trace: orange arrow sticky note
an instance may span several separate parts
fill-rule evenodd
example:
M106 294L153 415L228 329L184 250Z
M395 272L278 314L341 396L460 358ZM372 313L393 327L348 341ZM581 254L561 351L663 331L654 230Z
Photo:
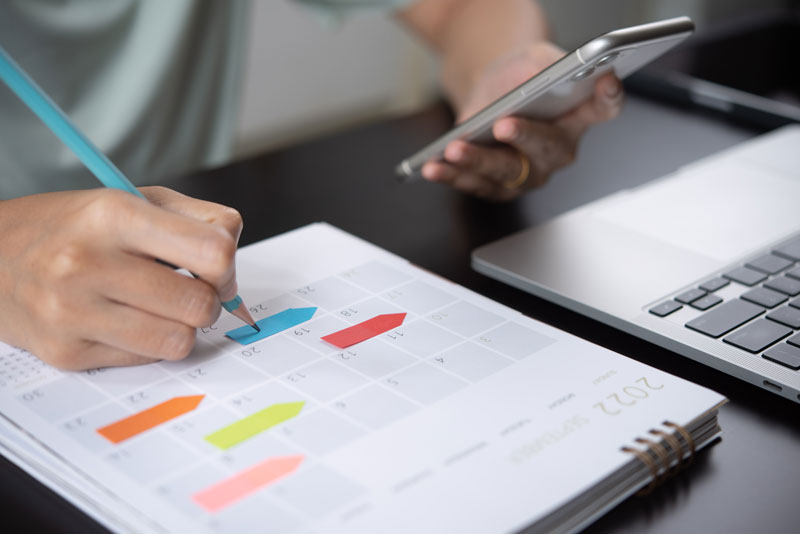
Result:
M97 432L113 443L118 443L151 429L166 422L196 409L206 395L187 396L175 397L142 411L98 429Z

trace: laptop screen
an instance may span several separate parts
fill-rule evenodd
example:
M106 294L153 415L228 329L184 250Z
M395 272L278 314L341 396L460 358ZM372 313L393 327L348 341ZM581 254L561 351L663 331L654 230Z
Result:
M661 58L632 77L628 86L632 91L721 112L731 118L766 128L770 128L792 122L800 122L800 69L796 68L800 60L800 8L782 11L772 11L699 28L696 36Z

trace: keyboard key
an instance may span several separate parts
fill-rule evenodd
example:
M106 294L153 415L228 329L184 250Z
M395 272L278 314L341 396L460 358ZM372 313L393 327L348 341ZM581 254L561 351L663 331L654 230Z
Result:
M726 286L730 284L729 280L719 277L712 279L705 282L698 287L708 292L713 292Z
M723 304L686 323L686 327L697 331L712 337L717 338L761 314L764 313L764 308L740 299L736 299Z
M790 266L793 262L784 258L771 254L767 254L751 261L746 264L746 266L765 273L774 275Z
M800 267L797 267L787 272L786 275L792 278L800 280Z
M772 289L790 296L796 296L800 294L800 280L796 280L789 278L786 276L781 276L768 281L769 282L764 283L764 287Z
M787 297L783 294L773 290L761 287L746 292L741 295L741 298L768 308L772 308L786 301Z
M796 370L800 369L800 348L798 348L784 343L767 350L762 356L762 357L790 368L791 369Z
M728 343L753 353L758 353L783 338L791 334L792 330L780 324L764 319L760 319L747 325L726 337L722 340Z
M787 342L790 344L800 347L800 333L796 334L788 339Z
M706 295L706 292L700 289L693 288L693 289L688 290L675 297L677 301L685 304L689 304L695 300Z
M796 298L798 299L795 299L788 304L791 306L800 309L800 298Z
M800 237L797 237L779 246L773 250L773 253L783 256L796 261L800 261Z
M683 307L682 305L676 302L671 300L662 303L650 309L649 312L660 317L664 317Z
M707 295L703 297L692 302L691 305L693 307L700 310L706 310L720 303L723 299L715 295Z
M748 286L752 286L766 279L767 275L758 271L745 267L740 267L722 275L725 276L724 277Z
M795 329L800 329L800 309L789 307L782 307L766 315L767 318Z

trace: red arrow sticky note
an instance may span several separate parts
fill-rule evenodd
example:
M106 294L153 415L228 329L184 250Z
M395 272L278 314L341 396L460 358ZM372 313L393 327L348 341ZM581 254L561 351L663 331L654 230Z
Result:
M372 338L401 325L406 317L406 313L398 313L379 315L371 319L323 337L321 339L339 348L345 348Z

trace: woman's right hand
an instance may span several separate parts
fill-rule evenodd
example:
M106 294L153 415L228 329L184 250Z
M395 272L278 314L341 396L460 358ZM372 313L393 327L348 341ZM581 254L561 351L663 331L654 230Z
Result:
M220 300L231 300L237 293L234 256L243 221L235 210L213 203L193 199L159 186L140 189L149 202L128 193L107 189L41 194L0 202L0 339L29 351L55 367L72 370L144 363L162 359L175 360L187 356L194 345L196 328L211 325L220 314ZM156 262L156 258L198 274L197 280Z

